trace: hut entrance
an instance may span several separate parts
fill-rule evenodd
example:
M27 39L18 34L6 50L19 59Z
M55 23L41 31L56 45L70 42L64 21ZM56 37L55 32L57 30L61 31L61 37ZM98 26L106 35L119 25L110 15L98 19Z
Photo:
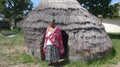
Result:
M62 59L68 59L69 57L69 50L68 41L69 37L67 33L63 30L61 31L62 33L63 43L65 51L65 53L61 56L59 57ZM41 59L44 60L45 60L45 58L42 48L43 50L43 47L45 36L44 36L42 44L40 50L41 48Z
M69 49L68 42L69 36L63 29L62 32L62 36L64 47L65 51L64 55L61 56L61 59L68 59L69 57Z

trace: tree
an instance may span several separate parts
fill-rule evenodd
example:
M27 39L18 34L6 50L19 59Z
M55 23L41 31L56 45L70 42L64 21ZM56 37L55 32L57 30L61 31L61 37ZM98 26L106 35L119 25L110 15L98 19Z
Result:
M33 2L32 4L31 0L1 0L0 3L0 5L4 6L4 10L3 8L0 9L2 14L4 14L6 18L13 19L14 21L14 27L15 29L17 25L16 24L16 18L19 16L23 16L27 14L32 8L33 6Z
M5 4L4 5L5 1L6 0L0 0L0 14L2 14L4 12Z
M120 3L115 3L114 5L110 5L110 12L113 17L118 17L119 15L119 13Z
M109 13L111 0L78 0L78 1L81 5L87 9L92 13L97 16L99 15L103 15L103 17L106 17Z

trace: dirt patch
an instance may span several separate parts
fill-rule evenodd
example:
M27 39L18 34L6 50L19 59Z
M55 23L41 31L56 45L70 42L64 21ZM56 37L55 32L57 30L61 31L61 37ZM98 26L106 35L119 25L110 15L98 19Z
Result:
M21 63L21 55L25 50L26 52L26 47L24 46L10 46L12 47L4 46L0 46L0 67L10 67L10 65L12 65L16 64ZM19 66L18 65L18 67L19 67ZM20 67L21 67L21 66L20 65ZM24 67L24 66L23 65L23 67Z
M39 64L29 63L27 64L22 64L10 66L11 67L40 67Z
M120 67L120 63L119 63L115 65L112 66L115 67Z
M28 49L24 46L14 46L13 49L7 50L6 53L22 53L22 52L27 50Z

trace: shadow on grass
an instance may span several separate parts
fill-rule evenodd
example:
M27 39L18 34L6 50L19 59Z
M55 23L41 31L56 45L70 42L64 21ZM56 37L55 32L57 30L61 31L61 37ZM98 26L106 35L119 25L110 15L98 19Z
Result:
M87 61L87 64L103 64L110 60L114 58L116 54L116 51L113 47L112 50L110 54L101 59L99 59L91 60Z
M63 60L62 60L57 63L50 64L50 66L57 67L62 67L69 64L71 62L69 60L65 59ZM44 63L43 67L44 66L49 63L50 63L50 62L43 60L45 61L41 61Z
M70 62L70 61L66 59L64 60L59 62L59 65L62 66L69 64Z
M120 32L119 34L109 33L108 34L111 39L120 39Z

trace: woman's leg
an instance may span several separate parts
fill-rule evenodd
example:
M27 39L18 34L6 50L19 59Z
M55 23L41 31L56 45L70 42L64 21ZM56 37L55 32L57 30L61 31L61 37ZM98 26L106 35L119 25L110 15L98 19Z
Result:
M52 64L57 65L58 63L58 61L60 57L59 53L59 49L52 45L47 45L46 50L46 60L50 62L51 63L47 65L54 65Z
M55 66L59 66L58 63L59 58L60 60L59 49L54 46L53 45L52 52L52 59L54 63Z
M52 65L53 61L52 63L51 57L51 53L52 51L51 52L52 46L51 45L47 45L46 48L46 53L45 57L46 61L51 62L47 65L49 66Z

